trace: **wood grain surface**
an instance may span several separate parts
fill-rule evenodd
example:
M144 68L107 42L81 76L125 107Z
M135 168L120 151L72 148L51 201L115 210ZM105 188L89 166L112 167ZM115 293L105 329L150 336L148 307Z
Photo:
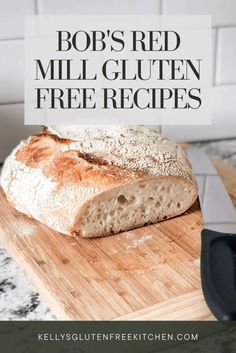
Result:
M57 317L59 319L88 320L203 320L214 319L207 307L202 296L199 270L200 234L202 227L202 222L198 202L187 212L181 216L158 224L123 233L106 238L88 239L82 239L66 236L51 230L42 224L23 215L13 209L6 199L0 188L0 241L10 254L24 270ZM215 164L236 205L236 171L216 161Z

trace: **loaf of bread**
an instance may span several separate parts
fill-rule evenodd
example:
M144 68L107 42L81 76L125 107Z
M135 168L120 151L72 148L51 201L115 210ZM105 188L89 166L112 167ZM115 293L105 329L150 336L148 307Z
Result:
M6 160L2 171L1 184L10 203L19 211L45 224L55 230L67 234L73 234L83 237L106 236L164 220L182 214L192 205L197 196L196 182L189 163L181 147L165 138L153 130L139 126L116 126L70 126L49 127L46 132L32 136L28 140L21 142Z

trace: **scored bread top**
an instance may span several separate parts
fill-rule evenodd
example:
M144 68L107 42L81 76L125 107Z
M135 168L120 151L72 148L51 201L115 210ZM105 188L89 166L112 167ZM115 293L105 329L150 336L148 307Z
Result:
M125 182L129 183L145 175L139 171L133 171L113 165L109 165L101 159L95 158L91 155L86 154L78 150L69 148L74 141L67 139L62 139L50 134L42 133L31 137L16 151L15 156L16 161L20 162L27 166L27 167L40 169L44 174L46 176L59 184L78 183L84 187L94 185L109 185L111 186L118 185Z
M162 136L155 131L141 126L113 126L101 127L84 126L72 128L71 132L64 127L58 126L57 128L53 127L48 127L46 132L31 137L15 152L15 159L20 162L31 168L38 168L48 177L60 184L71 183L79 183L84 186L97 185L113 186L125 183L130 183L136 180L153 176L181 176L194 181L190 165L186 157L184 152L180 146Z
M181 176L193 179L191 166L181 146L169 140L152 129L141 126L109 125L81 125L69 126L60 125L56 126L50 126L46 128L47 131L61 138L73 140L63 149L80 151L85 154L95 159L100 159L109 165L115 165L133 171L139 171L149 176Z

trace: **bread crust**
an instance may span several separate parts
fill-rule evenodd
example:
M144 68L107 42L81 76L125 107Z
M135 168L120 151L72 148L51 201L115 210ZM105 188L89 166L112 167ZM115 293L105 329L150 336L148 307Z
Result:
M81 234L77 228L77 223L87 204L92 202L96 198L102 198L105 194L113 191L121 186L134 184L144 180L156 179L157 183L163 178L173 178L173 182L181 179L194 191L191 201L187 204L188 209L197 197L196 182L185 154L179 146L155 133L145 128L133 128L133 133L129 127L127 132L128 140L124 138L122 141L123 147L131 143L140 143L141 157L135 154L133 162L129 156L121 155L117 146L117 140L109 141L109 146L116 146L120 162L115 163L111 156L96 148L99 144L90 138L89 143L87 137L80 139L63 138L47 132L32 136L27 140L19 144L5 162L1 178L1 183L8 199L16 209L38 220L56 230L65 234ZM157 142L152 147L160 146L156 151L149 148L150 139ZM141 168L137 158L146 158L146 164ZM139 139L135 140L137 135L142 135L144 142L142 146ZM88 234L89 237L110 234L98 234ZM143 225L141 221L138 225L134 223L133 228ZM123 230L132 228L124 225ZM146 140L144 134L148 135ZM124 129L121 134L124 136Z

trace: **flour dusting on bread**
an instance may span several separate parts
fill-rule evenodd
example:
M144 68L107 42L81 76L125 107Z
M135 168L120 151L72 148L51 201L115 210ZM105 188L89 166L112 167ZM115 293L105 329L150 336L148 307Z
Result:
M191 167L187 160L184 152L180 146L159 134L154 130L140 126L106 125L98 127L98 126L85 125L68 127L63 125L57 126L49 126L48 131L60 137L75 140L70 144L69 149L79 150L105 160L107 163L117 165L129 169L140 170L151 175L181 175L192 176ZM65 149L69 147L65 146Z

